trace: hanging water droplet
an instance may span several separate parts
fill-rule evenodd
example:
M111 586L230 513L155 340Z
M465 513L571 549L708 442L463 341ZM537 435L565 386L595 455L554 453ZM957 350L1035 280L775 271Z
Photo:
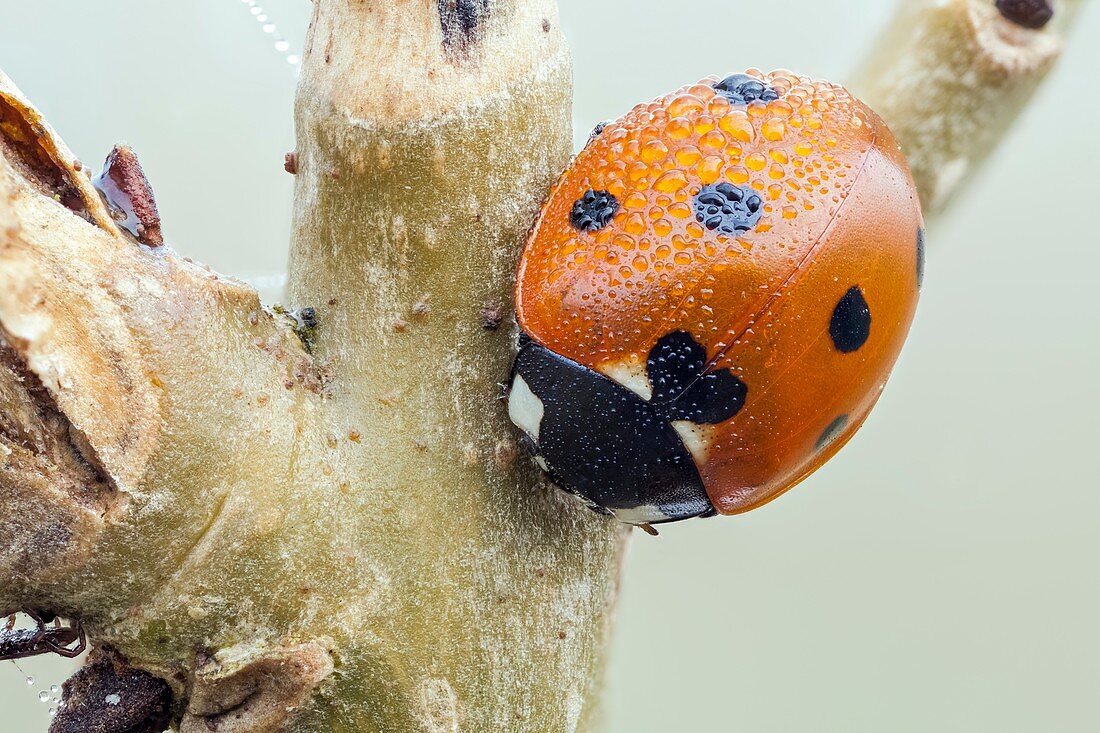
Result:
M43 690L38 693L38 697L39 701L44 703L49 701L51 695L47 691Z
M50 688L50 692L53 694L57 694L60 690L60 687L57 685L52 685Z
M53 717L57 715L58 711L58 707L51 707L48 712L49 716Z
M249 11L256 21L260 23L262 31L273 38L275 50L284 56L287 63L293 67L296 73L300 74L301 59L299 55L289 54L290 42L278 32L277 26L261 6L257 4L257 0L241 0L245 5L249 7Z
M25 680L27 685L29 686L33 686L35 682L35 678L32 676L27 676Z

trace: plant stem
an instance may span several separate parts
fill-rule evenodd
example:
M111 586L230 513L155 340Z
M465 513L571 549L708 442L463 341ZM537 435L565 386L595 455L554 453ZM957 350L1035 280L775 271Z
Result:
M1054 5L1054 19L1042 29L1029 29L1006 18L991 0L922 0L902 3L893 23L880 37L874 50L864 59L851 86L891 127L910 163L927 216L943 209L975 170L989 156L1063 52L1065 37L1083 4L1082 0L1058 0Z
M587 729L614 599L624 531L543 483L516 445L499 398L513 352L512 292L515 262L529 221L570 152L570 65L552 2L493 1L478 5L481 15L455 29L439 19L445 2L354 3L322 0L316 4L297 103L298 173L289 291L293 303L318 307L318 356L332 363L333 408L361 429L363 484L355 491L361 543L384 568L392 606L380 623L364 630L363 645L347 653L346 668L358 670L332 704L349 730L439 730L575 731ZM502 308L507 316L498 330L485 328L484 310Z

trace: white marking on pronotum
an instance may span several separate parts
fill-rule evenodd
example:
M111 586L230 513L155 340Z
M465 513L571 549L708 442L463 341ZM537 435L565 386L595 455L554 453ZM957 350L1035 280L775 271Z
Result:
M652 386L644 369L641 365L631 363L626 360L602 365L598 369L609 378L640 396L643 400L650 401L652 397Z
M541 424L544 414L544 406L542 402L531 390L523 378L517 373L514 378L508 401L508 413L510 420L537 443Z

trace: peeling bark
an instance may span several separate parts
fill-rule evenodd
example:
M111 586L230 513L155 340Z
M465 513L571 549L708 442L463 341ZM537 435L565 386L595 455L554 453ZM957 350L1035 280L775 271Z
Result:
M171 716L172 696L169 686L161 679L130 666L124 658L111 649L93 651L86 665L63 685L64 702L49 728L49 733L162 733L168 725Z

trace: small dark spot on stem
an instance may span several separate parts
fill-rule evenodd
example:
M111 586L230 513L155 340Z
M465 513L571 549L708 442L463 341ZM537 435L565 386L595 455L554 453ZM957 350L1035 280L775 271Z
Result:
M498 302L487 302L483 307L481 312L482 320L482 326L485 330L494 331L500 326L502 319L502 305Z
M286 172L296 176L298 170L298 156L296 152L287 152L284 157L284 168Z
M544 33L548 33L551 29L551 22L547 19L542 19L542 29Z
M479 40L481 24L491 11L492 0L436 0L441 23L444 50L451 56L466 56L470 49Z
M996 0L996 7L1006 19L1021 26L1031 29L1040 29L1047 25L1053 17L1054 11L1052 4L1049 0Z

